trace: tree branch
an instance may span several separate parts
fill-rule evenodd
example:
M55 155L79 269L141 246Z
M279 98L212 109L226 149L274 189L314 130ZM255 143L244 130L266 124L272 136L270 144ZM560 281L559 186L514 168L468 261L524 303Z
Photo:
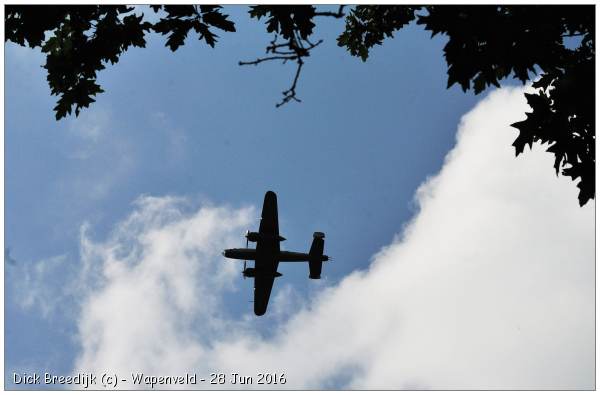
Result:
M326 12L315 12L314 16L326 16L330 17L339 18L337 19L344 17L345 15L343 12L345 5L340 5L338 11L334 13L335 12L324 11Z
M303 29L307 29L302 25L312 21L312 16L320 16L337 18L341 18L345 17L344 11L345 5L340 5L337 12L327 11L315 12L309 17L308 21L298 23L298 21L292 22L292 27L284 33L286 38L283 42L278 42L278 34L282 31L278 28L274 29L270 27L266 30L275 32L274 38L266 48L266 53L273 55L255 59L252 61L238 61L239 66L248 65L257 65L264 62L274 60L282 60L284 64L291 60L295 61L297 65L296 71L290 88L282 92L284 97L281 102L276 104L277 108L291 101L301 102L296 96L296 88L304 62L303 58L310 56L310 51L322 43L323 39L313 43L306 36L312 33L312 27L307 35ZM283 16L273 16L273 19L283 18ZM316 8L312 6L312 11Z
M583 32L585 33L580 33L566 34L562 34L561 37L575 37L582 36L588 33Z
M285 63L290 60L295 60L297 64L297 69L290 88L282 92L284 97L281 102L276 104L277 108L291 101L302 102L296 96L296 88L304 62L302 58L310 56L310 51L322 43L323 39L313 43L307 39L303 39L295 32L294 36L289 40L285 42L277 42L277 34L266 48L266 54L270 53L274 56L261 57L253 61L238 61L239 66L248 65L257 65L266 61L281 60ZM288 50L283 50L284 47Z

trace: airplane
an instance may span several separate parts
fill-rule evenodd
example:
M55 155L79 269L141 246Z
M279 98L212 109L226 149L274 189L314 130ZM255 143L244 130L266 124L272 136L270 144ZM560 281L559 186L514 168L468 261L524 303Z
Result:
M254 312L258 317L265 314L275 278L282 276L277 270L280 262L309 262L309 279L320 279L322 263L329 260L328 255L323 255L325 234L321 232L314 232L312 244L308 253L285 251L280 250L280 242L286 239L279 234L277 203L277 198L275 192L269 191L265 195L262 211L261 220L258 232L246 231L246 248L236 248L223 250L222 256L233 259L244 260L244 268L242 272L244 278L249 277L254 279ZM255 267L246 267L246 260L255 260ZM256 242L256 249L248 248L248 242Z

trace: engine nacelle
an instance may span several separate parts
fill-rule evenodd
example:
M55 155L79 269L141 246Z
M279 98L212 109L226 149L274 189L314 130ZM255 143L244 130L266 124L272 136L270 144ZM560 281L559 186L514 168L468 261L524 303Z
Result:
M257 273L257 272L256 268L253 268L249 267L242 271L243 276L246 277L252 278L256 277ZM263 277L278 277L282 276L282 274L278 272L270 273L258 272L260 273L259 275Z
M260 236L261 235L257 232L247 232L246 235L246 239L251 242L256 242L259 240Z
M260 240L267 240L271 239L271 240L275 237L271 235L262 234L258 232L247 232L245 236L249 242L257 242ZM275 238L279 241L283 241L287 239L279 235Z

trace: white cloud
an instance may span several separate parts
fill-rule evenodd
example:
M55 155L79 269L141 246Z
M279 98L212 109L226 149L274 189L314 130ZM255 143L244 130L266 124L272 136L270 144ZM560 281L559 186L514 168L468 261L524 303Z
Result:
M376 255L367 271L350 273L339 285L320 290L309 304L277 324L272 338L263 338L255 328L261 319L249 315L235 321L218 312L225 289L231 289L239 272L218 255L222 246L233 245L254 217L250 209L237 210L208 206L195 211L181 209L183 203L172 198L143 198L135 211L105 243L94 243L83 234L82 262L100 279L83 300L79 326L82 351L77 361L75 372L117 372L125 377L134 371L161 375L194 373L207 377L211 371L252 375L260 371L286 373L287 385L278 388L459 389L594 389L594 203L579 209L575 184L552 173L552 156L538 148L515 159L511 143L517 132L507 125L521 118L527 107L521 89L503 89L492 93L461 119L455 148L449 153L441 172L421 185L416 197L420 210L392 244ZM286 294L273 295L272 313L277 311ZM294 290L282 289L292 296Z
M66 120L66 129L69 133L65 136L68 142L63 148L65 156L71 160L71 171L68 176L59 181L60 189L66 191L70 195L77 195L85 197L84 201L105 199L117 188L121 187L124 183L136 170L138 163L135 146L132 140L127 136L127 132L120 123L115 121L112 111L108 108L100 106L82 111L78 117L73 117Z
M160 198L144 197L137 201L137 208L116 230L107 242L97 245L87 238L86 231L82 235L82 264L85 269L82 283L94 284L83 305L79 328L83 352L77 363L87 372L128 369L138 369L146 374L175 373L203 356L202 348L194 344L198 336L211 336L223 327L218 309L223 290L233 287L233 278L239 275L236 266L226 263L220 252L228 245L233 244L254 216L252 209L228 210L224 208L207 206L193 212L187 205L185 200L171 197Z
M9 284L12 298L22 309L32 309L37 308L44 317L48 318L55 314L58 307L68 299L71 295L71 289L63 287L65 280L68 276L63 275L68 267L68 260L66 255L59 255L35 262L15 262L6 268L7 281Z
M92 143L96 143L108 133L110 128L110 111L100 108L92 111L82 111L79 116L68 119L70 132L82 139Z

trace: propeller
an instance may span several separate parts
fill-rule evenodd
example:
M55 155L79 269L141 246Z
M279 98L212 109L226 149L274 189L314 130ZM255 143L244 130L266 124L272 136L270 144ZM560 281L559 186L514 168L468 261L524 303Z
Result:
M245 274L247 263L247 262L248 261L244 260L243 272L243 277L245 280L246 276ZM248 248L249 243L248 238L249 230L247 230L246 235L246 248Z

